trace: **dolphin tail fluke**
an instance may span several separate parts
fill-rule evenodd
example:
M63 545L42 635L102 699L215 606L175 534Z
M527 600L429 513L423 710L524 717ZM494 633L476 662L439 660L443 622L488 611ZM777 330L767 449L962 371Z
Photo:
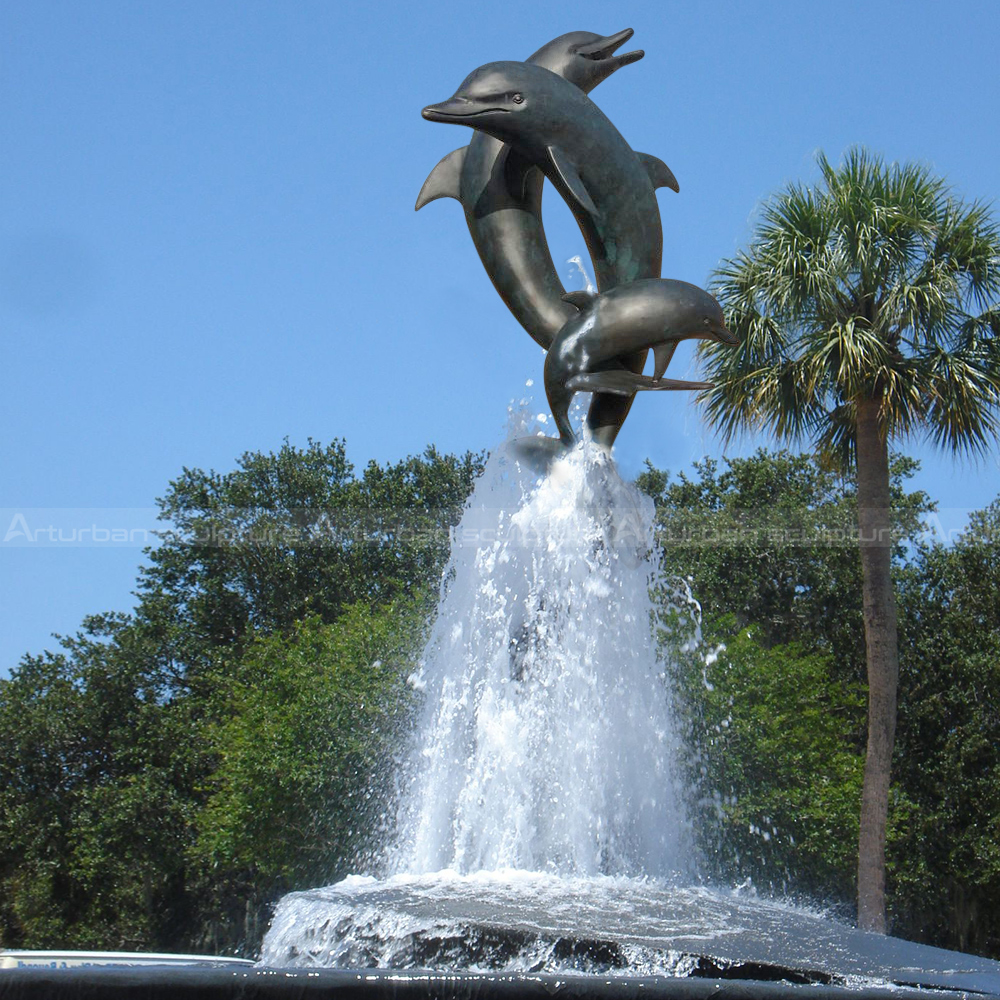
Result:
M583 290L574 290L561 296L562 300L571 304L576 307L579 311L584 312L592 306L596 298L596 293L591 291Z
M462 147L446 155L433 169L422 186L415 205L415 210L419 211L424 205L441 198L450 197L460 201L460 180L467 147Z
M679 192L679 185L672 171L662 160L650 154L638 153L639 158L645 168L654 188L667 187L675 192Z
M601 392L630 397L635 391L650 390L703 390L712 388L714 383L665 379L635 374L626 370L612 370L592 373L583 373L570 378L566 383L566 387L576 392Z
M522 437L513 442L513 449L518 458L539 474L546 474L556 460L566 454L567 448L559 438L545 437Z

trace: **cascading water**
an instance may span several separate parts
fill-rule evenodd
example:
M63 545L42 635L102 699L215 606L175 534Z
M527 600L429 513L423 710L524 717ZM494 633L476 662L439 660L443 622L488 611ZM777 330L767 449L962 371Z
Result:
M666 687L653 643L649 590L653 565L653 503L622 481L605 453L582 446L560 461L537 485L505 448L492 458L457 529L437 622L415 682L426 689L426 714L389 870L422 874L447 868L463 873L510 868L574 875L621 874L666 876L679 869L682 814L671 771L674 748Z
M356 877L325 890L294 894L282 901L264 945L263 961L282 964L300 960L328 964L357 963L362 940L367 961L401 961L400 935L413 934L412 925L391 920L375 929L369 905L373 889L406 894L408 889L450 886L453 898L490 897L507 885L533 899L533 908L572 884L577 897L589 887L653 878L665 883L686 872L686 823L673 772L675 745L666 680L655 647L650 589L656 577L653 502L620 478L608 454L584 442L540 477L522 464L509 440L492 455L456 528L434 628L411 684L424 694L423 717L410 759L403 770L397 833L385 852L381 882Z

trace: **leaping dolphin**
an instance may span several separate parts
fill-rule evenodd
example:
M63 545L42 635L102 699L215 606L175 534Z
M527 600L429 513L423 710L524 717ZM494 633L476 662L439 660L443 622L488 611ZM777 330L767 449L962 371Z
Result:
M622 285L598 296L585 292L569 292L565 299L579 311L559 333L545 357L544 378L546 393L563 446L570 447L577 442L567 412L575 392L592 391L630 397L638 390L708 389L713 383L670 380L661 378L680 339L708 339L736 346L740 341L726 328L722 310L715 298L695 285L672 279L645 279ZM619 360L647 347L654 350L654 371L651 377L628 370ZM547 446L530 439L529 450L536 451Z
M543 228L541 210L544 175L532 162L485 132L476 132L468 146L451 152L438 163L422 187L416 203L417 210L435 199L452 196L462 204L472 239L490 279L508 308L533 339L547 350L558 331L572 317L573 309L561 299L565 291L553 264ZM539 49L526 62L551 70L586 94L622 66L629 65L645 55L641 50L615 55L616 51L634 34L630 28L607 37L579 30L560 36ZM647 164L655 171L661 185L678 188L671 172L650 157Z
M635 153L605 116L580 89L544 67L524 63L496 62L481 67L468 76L452 99L422 110L427 120L467 125L511 147L504 164L496 163L493 176L503 168L505 183L510 191L509 167L522 159L544 173L563 196L577 220L593 260L598 288L603 291L637 280L660 277L662 235L655 185L677 186L667 166L654 158ZM610 447L628 411L632 398L599 394L594 400L588 420L594 439ZM543 326L551 337L557 319L566 317L566 309L551 305ZM645 363L645 349L622 361L637 374ZM531 172L518 165L512 176L525 178ZM462 202L466 205L476 192L462 192ZM526 259L529 272L538 260Z

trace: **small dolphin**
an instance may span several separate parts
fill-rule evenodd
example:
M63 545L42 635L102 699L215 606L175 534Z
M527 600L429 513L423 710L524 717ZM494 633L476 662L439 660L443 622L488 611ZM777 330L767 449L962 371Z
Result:
M662 252L662 232L655 192L657 178L673 177L666 165L635 153L613 125L579 88L541 66L512 62L494 62L479 68L467 77L452 99L423 109L426 120L467 125L506 144L545 174L564 198L578 221L594 264L597 286L602 292L638 279L659 278ZM595 439L610 447L628 411L632 396L618 397L600 394L594 399L588 421ZM621 361L636 373L641 372L647 351L643 350Z
M565 291L552 262L543 227L541 210L544 175L533 163L512 150L509 145L479 131L468 145L446 155L428 176L417 199L416 210L441 197L453 197L462 204L472 239L491 281L514 316L536 342L547 349L562 326L572 317L573 309L561 299ZM579 30L559 36L530 56L527 62L550 70L586 94L621 67L643 58L641 49L615 56L616 51L634 34L629 27L609 37ZM642 158L655 184L678 190L677 183L668 167L653 157Z
M688 282L669 279L646 279L619 286L605 293L570 292L565 299L580 310L559 333L546 356L544 378L547 397L564 447L572 447L577 440L567 414L573 394L580 391L602 392L630 398L637 390L708 389L713 383L670 380L661 378L678 342L683 339L710 339L733 346L740 342L726 327L722 310L713 296ZM650 377L630 371L620 360L650 346L654 352L654 374ZM535 441L534 449L544 447Z

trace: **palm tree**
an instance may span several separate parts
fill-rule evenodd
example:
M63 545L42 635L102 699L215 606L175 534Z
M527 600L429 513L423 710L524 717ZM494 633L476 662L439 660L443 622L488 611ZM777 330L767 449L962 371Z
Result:
M898 660L895 600L890 572L889 441L924 433L947 452L980 455L988 449L1000 425L1000 235L986 205L959 201L943 181L918 165L888 165L864 149L853 149L836 169L820 154L821 185L792 185L767 201L748 248L719 266L713 287L741 344L736 350L704 341L700 353L715 387L702 395L710 420L727 440L744 431L769 428L785 441L810 440L825 459L856 475L869 696L867 750L861 808L858 879L858 920L861 927L885 933L885 843L891 760L895 734Z

